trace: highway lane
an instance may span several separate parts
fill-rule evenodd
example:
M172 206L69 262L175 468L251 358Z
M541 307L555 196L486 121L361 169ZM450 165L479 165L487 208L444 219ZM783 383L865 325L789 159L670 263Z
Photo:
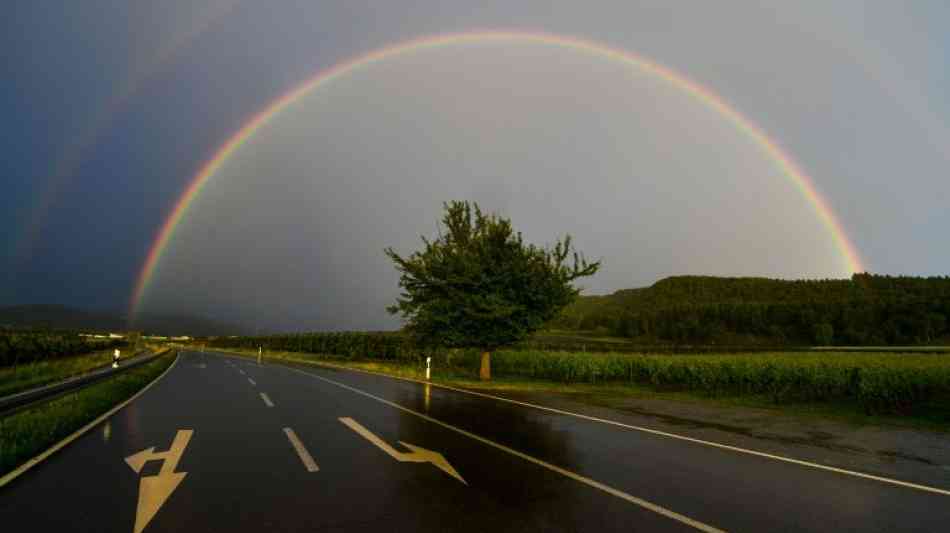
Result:
M134 531L137 518L146 531L450 530L686 531L704 527L738 531L785 530L944 531L950 522L950 497L775 461L438 388L361 373L312 367L292 368L208 353L186 353L162 381L101 425L0 491L0 524L28 524L31 530ZM154 456L173 445L185 442L178 455ZM444 459L415 450L402 442L439 453ZM140 506L141 487L150 497Z

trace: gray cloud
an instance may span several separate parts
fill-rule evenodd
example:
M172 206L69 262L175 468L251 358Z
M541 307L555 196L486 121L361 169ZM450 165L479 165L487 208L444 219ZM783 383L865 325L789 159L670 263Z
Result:
M10 302L60 301L82 305L122 306L151 238L199 163L239 125L276 95L318 71L376 48L425 35L488 28L527 29L580 37L644 55L687 75L723 98L774 138L814 180L873 272L900 274L948 274L949 183L950 110L946 3L681 1L583 1L241 2L206 2L90 4L58 11L18 7L0 33L9 40L5 64L15 82L0 88L0 102L8 123L4 175L12 177L0 202L5 235L0 298ZM161 265L144 310L197 312L277 329L389 327L396 323L381 310L396 294L396 274L381 256L383 246L412 251L420 234L433 235L442 200L466 197L511 217L529 240L544 243L569 231L588 255L606 260L604 271L586 282L592 292L607 292L682 273L823 277L845 275L838 252L803 196L758 149L707 108L649 77L598 58L552 48L475 46L431 51L366 68L301 101L237 152L193 207ZM18 264L13 251L52 185L40 177L94 124L113 98L132 82L141 84L95 137L70 183L52 202L27 260Z

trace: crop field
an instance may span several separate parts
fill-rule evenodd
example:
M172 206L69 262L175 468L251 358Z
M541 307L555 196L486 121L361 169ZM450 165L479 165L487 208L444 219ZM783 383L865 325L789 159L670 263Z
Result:
M827 352L819 354L790 352L737 355L643 355L609 354L594 357L586 354L548 352L500 351L493 359L493 370L499 375L516 376L570 383L625 383L650 385L662 389L694 391L714 396L766 395L776 403L791 401L819 402L832 401L858 402L867 412L901 413L935 400L950 399L950 356L934 354L864 354ZM466 364L475 368L475 359Z
M731 354L670 355L666 354L590 353L515 349L498 351L492 354L492 371L495 376L574 383L646 385L662 390L693 392L711 396L763 396L778 404L793 402L843 402L857 405L868 413L904 414L924 410L950 411L950 354L910 353L873 353L820 351ZM219 339L215 346L257 350L258 345L267 350L323 354L345 359L378 360L420 365L426 356L432 356L435 367L477 375L479 360L478 350L416 349L400 336L384 333L354 333L307 334Z

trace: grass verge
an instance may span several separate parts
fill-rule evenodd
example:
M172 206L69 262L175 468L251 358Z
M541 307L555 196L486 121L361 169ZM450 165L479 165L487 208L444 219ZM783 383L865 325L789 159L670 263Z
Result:
M490 383L477 380L477 372L466 367L436 366L432 374L431 382L450 386L489 393L549 393L566 394L579 401L601 407L614 407L629 399L663 400L685 403L695 402L720 408L741 407L764 409L804 419L828 419L859 426L872 425L945 432L950 432L950 403L942 396L923 402L907 413L870 412L859 398L827 400L801 399L790 395L777 402L773 394L752 392L711 394L705 391L624 381L570 382L496 373ZM409 361L389 361L344 358L336 356L297 352L265 351L264 359L306 364L326 364L418 380L425 380L425 370L423 365ZM255 359L258 352L249 350L227 349L222 351ZM815 354L797 354L797 358L809 358ZM683 356L695 361L700 356ZM752 358L757 355L744 355L735 357ZM722 356L732 360L732 356Z
M119 403L130 397L151 382L170 366L175 359L174 352L169 352L155 360L35 407L15 413L0 420L0 475L5 474L72 433Z
M38 361L25 365L21 365L15 369L11 367L0 368L0 397L13 394L51 383L60 381L75 375L81 374L110 363L112 358L110 349L77 356Z

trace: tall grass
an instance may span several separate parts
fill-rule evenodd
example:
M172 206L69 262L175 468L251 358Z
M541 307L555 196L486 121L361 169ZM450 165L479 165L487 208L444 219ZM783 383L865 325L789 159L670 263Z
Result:
M64 379L110 363L113 355L108 351L101 351L88 354L65 358L38 360L25 365L21 365L17 368L9 367L0 367L0 396L5 396Z

